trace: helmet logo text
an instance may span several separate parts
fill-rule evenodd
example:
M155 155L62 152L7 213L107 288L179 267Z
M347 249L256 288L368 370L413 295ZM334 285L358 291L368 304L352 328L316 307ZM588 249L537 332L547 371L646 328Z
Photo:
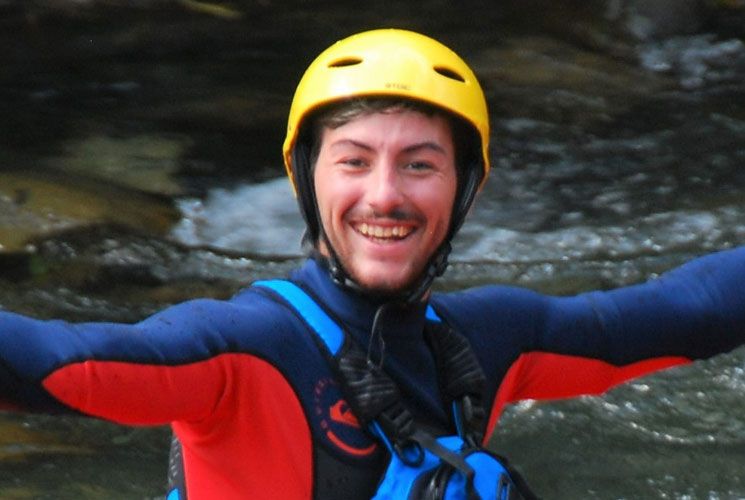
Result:
M400 90L409 91L412 89L409 85L401 83L393 82L391 83L386 83L385 86L386 89L393 89Z

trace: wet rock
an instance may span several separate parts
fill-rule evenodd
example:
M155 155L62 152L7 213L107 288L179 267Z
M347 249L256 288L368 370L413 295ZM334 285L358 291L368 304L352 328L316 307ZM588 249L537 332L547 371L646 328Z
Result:
M98 180L107 185L170 197L183 194L183 190L175 178L179 165L179 158L190 144L189 137L168 137L155 134L147 134L124 137L116 137L104 135L93 135L70 141L64 145L64 155L58 158L50 158L48 164L55 169L86 178Z
M587 123L609 121L613 114L628 107L654 93L673 87L676 83L662 74L654 74L619 60L546 37L525 35L512 37L497 46L489 47L474 55L472 62L484 85L497 129L503 117L530 117L549 122L556 121L577 126Z
M559 2L547 0L506 0L503 7L507 23L520 29L535 32L539 30L579 45L629 60L635 59L635 47L638 43L697 33L705 28L715 31L726 28L727 16L719 14L724 10L732 14L733 7L730 2L710 0L564 0Z
M100 181L87 177L73 175L68 172L62 175L53 171L12 171L0 171L0 252L16 252L25 249L30 240L71 228L107 223L118 223L152 234L164 234L177 219L178 215L168 198Z
M31 429L19 421L0 417L0 463L11 461L20 461L34 454L90 454L92 450L61 441L59 438L48 432Z
M133 429L83 417L34 415L7 413L0 416L0 498L7 499L47 498L94 499L110 497L127 498L154 498L163 490L170 428L165 427ZM98 482L89 480L85 471L93 471L91 477L101 478ZM32 481L18 480L24 477L34 477ZM128 472L119 474L121 468Z

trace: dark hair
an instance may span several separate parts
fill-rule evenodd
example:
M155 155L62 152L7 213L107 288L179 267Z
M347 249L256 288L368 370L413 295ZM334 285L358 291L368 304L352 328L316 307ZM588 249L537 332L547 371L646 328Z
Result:
M431 117L436 116L443 117L449 125L454 146L456 167L460 178L461 170L473 164L474 160L480 158L480 140L476 129L464 120L440 108L422 101L412 100L399 97L382 97L360 97L344 100L325 106L309 119L308 131L311 135L310 164L313 169L320 151L322 133L325 128L336 129L360 117L376 113L395 113L407 111L415 111Z

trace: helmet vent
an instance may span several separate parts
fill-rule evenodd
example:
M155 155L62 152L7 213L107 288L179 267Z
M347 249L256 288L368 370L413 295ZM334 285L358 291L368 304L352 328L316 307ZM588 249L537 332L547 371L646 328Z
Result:
M328 65L329 68L336 68L352 66L362 63L362 59L354 57L348 57L340 59L330 62Z
M465 83L465 78L455 71L449 68L443 67L433 67L434 71L443 76L450 79L461 82Z

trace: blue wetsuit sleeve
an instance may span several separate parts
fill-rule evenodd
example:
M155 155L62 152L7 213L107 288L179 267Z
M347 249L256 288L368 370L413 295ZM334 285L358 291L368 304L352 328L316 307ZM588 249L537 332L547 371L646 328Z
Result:
M745 277L745 247L701 257L645 283L604 292L592 292L569 298L554 298L548 301L543 328L536 332L533 348L601 358L616 365L621 365L645 359L664 356L680 356L692 359L705 358L731 350L745 342L745 292L742 287Z
M27 409L45 411L79 411L85 408L71 408L63 403L60 393L50 390L45 384L53 374L62 374L54 387L64 389L65 394L75 392L78 400L95 399L106 394L85 394L87 384L101 388L100 384L121 382L128 387L146 387L159 393L160 408L150 405L140 405L145 412L151 406L156 420L167 421L195 415L169 415L163 408L196 414L200 411L194 391L180 383L188 384L188 379L181 377L175 367L204 361L236 348L233 341L237 331L248 331L251 313L228 302L208 300L196 300L169 308L137 324L93 323L71 323L60 321L43 321L8 312L0 312L0 400ZM223 390L219 385L221 379L220 366L206 363L202 371L189 374L202 376L201 404L205 407L213 406ZM147 422L147 415L139 415L135 418ZM110 394L118 391L118 387L109 387Z
M745 342L745 292L741 286L745 281L745 247L700 257L645 283L606 291L595 291L568 297L548 296L518 287L490 286L434 297L433 304L439 313L470 338L476 350L509 365L522 353L537 351L600 359L618 365L658 356L681 356L693 359L704 358L731 350Z

